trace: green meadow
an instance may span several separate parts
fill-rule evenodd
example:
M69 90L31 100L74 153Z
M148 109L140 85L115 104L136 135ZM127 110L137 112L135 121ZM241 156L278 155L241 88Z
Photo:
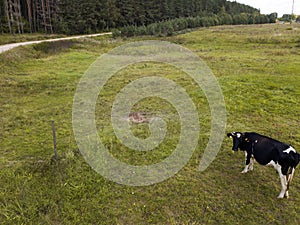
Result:
M298 224L300 220L300 165L290 188L290 198L277 200L281 187L279 177L273 168L254 164L254 170L246 174L241 174L244 164L244 154L240 152L232 154L232 141L225 136L221 149L212 164L203 173L198 170L199 163L209 139L211 116L207 99L202 91L188 75L174 67L166 64L149 62L133 64L121 70L108 81L99 94L95 110L95 115L98 134L105 146L113 156L123 162L134 165L147 165L160 162L169 156L177 145L180 134L180 118L173 105L158 97L146 98L134 105L131 112L143 112L150 116L161 116L167 124L167 133L163 142L156 148L148 152L135 151L124 146L115 135L111 122L111 110L115 97L121 89L131 82L142 77L159 76L170 79L184 88L193 101L199 115L200 130L198 144L193 155L185 167L169 179L163 182L143 187L134 187L118 184L106 179L92 169L82 156L77 146L72 129L72 114L73 100L78 83L85 72L98 57L123 44L141 40L162 40L181 45L198 55L210 68L216 77L223 92L227 113L227 131L254 131L293 145L300 153L300 24L269 24L268 25L222 26L198 29L191 32L170 37L139 37L123 39L107 36L33 45L14 49L0 55L0 216L0 224L267 224ZM151 135L148 123L135 124L131 123L131 131L138 138L145 139ZM58 160L54 157L51 122L55 120ZM30 40L37 37L25 37Z

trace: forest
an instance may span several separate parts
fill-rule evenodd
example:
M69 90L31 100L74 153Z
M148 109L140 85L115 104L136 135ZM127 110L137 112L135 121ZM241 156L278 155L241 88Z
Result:
M48 33L79 34L86 34L116 29L124 35L148 34L155 33L153 30L164 30L161 32L170 35L175 31L182 29L205 26L210 26L222 24L241 24L270 23L275 22L277 16L276 13L268 15L262 15L259 10L249 6L235 2L231 2L224 0L0 0L0 33L7 33L16 34L41 32Z

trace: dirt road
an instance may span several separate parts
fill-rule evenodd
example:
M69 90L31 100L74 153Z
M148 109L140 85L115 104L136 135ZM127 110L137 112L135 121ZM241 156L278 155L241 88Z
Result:
M107 33L102 33L89 35L85 35L75 36L63 38L50 39L35 41L24 42L8 44L4 45L0 45L0 54L11 49L16 47L21 46L27 45L40 43L45 42L49 42L65 40L75 39L87 37L91 37L107 35L111 34L113 33L109 32Z

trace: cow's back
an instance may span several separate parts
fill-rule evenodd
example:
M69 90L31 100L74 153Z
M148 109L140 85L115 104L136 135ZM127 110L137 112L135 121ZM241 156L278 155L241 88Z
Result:
M249 137L250 142L251 140L252 146L252 153L254 157L257 162L263 165L266 165L272 161L277 162L278 162L280 156L283 152L285 150L289 148L290 146L286 144L268 137L254 133L248 133Z

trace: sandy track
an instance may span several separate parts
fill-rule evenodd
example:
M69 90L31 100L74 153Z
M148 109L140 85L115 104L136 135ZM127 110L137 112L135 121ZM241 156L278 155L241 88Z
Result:
M32 44L36 44L44 42L51 42L65 40L76 39L80 38L91 37L107 35L111 34L113 33L110 32L106 33L101 33L97 34L85 35L75 36L62 38L48 39L44 40L32 41L16 43L8 44L4 45L0 45L0 54L13 48L20 46L28 45Z

